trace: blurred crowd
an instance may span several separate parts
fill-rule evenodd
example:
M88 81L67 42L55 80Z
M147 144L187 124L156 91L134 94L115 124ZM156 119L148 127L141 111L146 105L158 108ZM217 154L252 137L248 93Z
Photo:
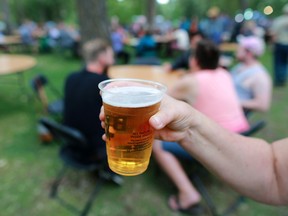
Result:
M235 42L238 35L250 36L251 35L256 35L264 39L269 40L269 29L271 25L271 21L265 16L259 12L255 11L253 19L248 20L238 21L226 14L221 12L218 7L212 7L207 12L206 17L202 18L195 17L189 18L184 18L178 21L167 20L163 16L159 15L155 17L155 21L152 28L148 28L147 20L145 16L136 16L130 24L126 25L121 25L117 17L111 18L112 33L111 37L113 44L114 51L120 52L126 63L128 56L122 53L122 44L138 45L138 41L134 40L149 35L153 35L152 39L147 39L149 46L154 46L156 42L170 41L171 44L169 48L179 50L187 50L189 46L189 34L200 31L206 38L210 39L217 44L224 42ZM20 34L23 43L30 45L38 44L40 52L46 52L58 47L66 49L71 49L76 56L77 49L80 39L80 35L78 27L62 22L49 21L41 23L37 23L28 19L24 19L16 31ZM5 24L0 21L0 36L5 33Z
M135 17L132 23L128 25L121 25L117 17L112 18L112 44L115 52L120 54L116 56L123 59L122 63L126 63L130 60L127 52L124 52L124 44L135 48L136 56L139 57L153 57L157 56L166 57L174 57L177 53L189 50L191 35L192 35L200 31L203 37L212 41L218 45L225 43L238 43L240 36L254 36L258 37L266 43L271 43L272 34L271 33L272 20L263 14L257 11L253 11L254 15L253 18L246 20L240 20L221 12L218 7L211 7L207 12L206 16L201 19L197 17L188 18L184 18L176 22L177 21L166 20L163 16L159 15L155 17L155 23L150 27L145 16L139 16Z
M55 48L71 49L73 55L78 56L78 47L80 39L80 35L78 30L75 26L66 24L67 23L61 22L57 23L50 21L43 23L36 23L27 19L22 22L18 29L18 32L20 36L23 43L27 45L37 45L40 52L48 52Z

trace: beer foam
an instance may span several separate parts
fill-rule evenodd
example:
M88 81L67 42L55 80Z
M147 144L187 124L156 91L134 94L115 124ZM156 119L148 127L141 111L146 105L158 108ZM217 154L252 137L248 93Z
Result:
M135 108L140 107L146 107L154 104L160 101L162 98L163 93L160 90L153 88L138 86L127 86L123 87L118 87L112 88L107 90L102 93L102 97L104 102L110 105L120 107L131 107Z

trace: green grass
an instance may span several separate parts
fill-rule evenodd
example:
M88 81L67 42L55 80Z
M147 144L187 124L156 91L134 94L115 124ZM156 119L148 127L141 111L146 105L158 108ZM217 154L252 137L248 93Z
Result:
M0 88L0 207L0 216L13 216L17 215L26 216L44 216L59 215L64 216L75 215L61 206L56 200L49 199L49 190L51 183L57 172L62 167L58 155L58 148L57 144L44 145L39 142L36 121L42 114L40 102L32 98L27 99L19 89L17 85L4 85L6 81L14 81L15 75L10 76L1 77ZM116 216L176 216L181 214L171 212L167 206L167 199L169 195L177 191L166 176L160 172L152 158L148 171L137 177L125 177L125 183L121 188L109 184L105 185L96 199L89 215ZM36 67L26 72L25 77L28 89L28 81L37 73L44 73L57 89L62 90L65 78L70 72L78 69L82 65L81 61L62 56L57 54L35 56L38 63ZM287 136L287 119L284 115L288 110L287 100L288 96L288 87L274 90L273 103L270 111L266 114L256 114L253 119L265 118L268 123L267 127L257 135L270 141ZM95 185L95 180L87 174L70 171L61 185L60 193L63 198L78 207L82 206ZM233 215L246 216L268 216L275 215L282 216L287 215L288 208L263 205L248 199ZM205 174L205 181L209 190L214 198L219 209L223 210L237 194L209 174ZM271 70L271 57L268 52L262 60L269 70ZM51 100L53 95L48 92ZM30 89L28 94L33 95Z

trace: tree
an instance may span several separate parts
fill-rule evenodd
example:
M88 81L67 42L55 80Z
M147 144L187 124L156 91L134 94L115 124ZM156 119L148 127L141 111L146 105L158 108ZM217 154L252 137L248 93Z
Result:
M248 8L248 1L246 0L240 0L240 2L241 8L243 12Z
M0 21L1 19L2 18L3 18L3 20L6 25L5 32L6 34L10 34L11 33L11 29L10 12L10 8L8 2L8 0L0 0L0 5L1 11L0 9L0 14L2 13L2 17L0 16Z
M108 0L107 2L107 6L109 10L107 11L109 16L112 17L118 17L121 24L129 24L132 22L136 15L142 15L145 13L146 5L146 1L148 0L136 0L138 1L132 0L126 0L120 1L112 0Z
M154 20L156 9L156 0L147 0L146 5L146 15L148 27L149 30L153 29Z
M15 0L7 0L11 9L12 20L18 24L20 24L23 19L30 19L36 22L54 21L58 21L62 20L75 22L75 0L52 0L54 1L48 0L27 0L23 1Z
M107 14L106 0L77 0L77 6L79 22L81 37L81 42L84 43L89 40L97 38L101 38L110 41L110 33L109 26L110 28L110 23L108 19Z

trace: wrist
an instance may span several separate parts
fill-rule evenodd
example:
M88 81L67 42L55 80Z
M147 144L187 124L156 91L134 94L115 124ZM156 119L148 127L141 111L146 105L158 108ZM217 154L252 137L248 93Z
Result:
M195 138L199 136L196 134L200 134L201 128L201 122L203 122L203 115L198 111L194 109L194 108L187 104L187 110L189 110L189 111L186 117L185 121L188 123L187 128L185 132L185 135L182 140L179 141L183 146L190 145L195 142Z

